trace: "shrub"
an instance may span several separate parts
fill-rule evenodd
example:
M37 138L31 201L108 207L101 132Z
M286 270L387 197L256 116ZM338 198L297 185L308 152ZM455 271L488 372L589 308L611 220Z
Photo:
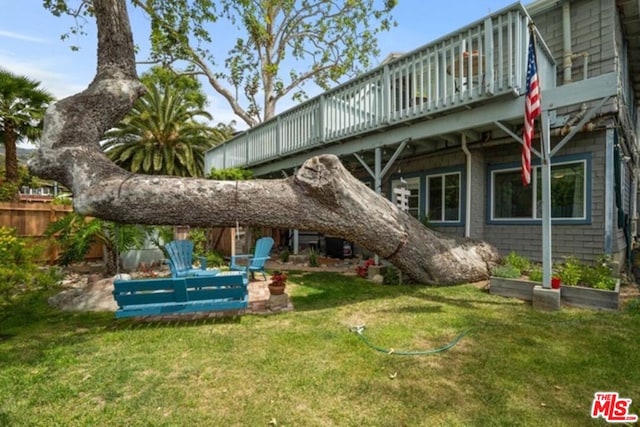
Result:
M383 283L387 285L399 285L400 283L400 275L398 269L393 266L388 266L385 270Z
M209 251L211 252L207 252L205 256L207 261L207 267L216 267L221 266L226 264L223 257L219 252L215 251Z
M0 306L10 303L20 294L36 288L47 288L57 283L60 279L60 272L54 268L42 268L38 263L45 248L45 243L38 244L17 236L16 230L12 228L0 227Z
M313 267L317 267L318 265L318 259L317 252L313 248L309 248L308 251L308 258L309 266Z
M541 268L539 267L534 267L536 268L532 268L529 272L529 278L531 281L538 282L542 282L543 278L543 272Z
M507 278L519 278L521 275L519 269L509 264L503 265L498 265L492 268L492 275L496 277Z
M289 261L290 255L289 250L285 248L279 255L279 258L281 262L286 263Z
M575 286L581 281L583 267L581 266L579 261L574 257L568 257L565 259L565 263L558 268L559 272L558 274L563 284L571 286Z
M524 257L519 255L515 252L511 251L505 258L504 263L513 267L517 269L521 275L527 272L531 269L531 264L530 260Z

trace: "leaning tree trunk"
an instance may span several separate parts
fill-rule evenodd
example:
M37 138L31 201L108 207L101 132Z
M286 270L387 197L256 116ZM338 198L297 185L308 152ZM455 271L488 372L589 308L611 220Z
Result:
M237 222L249 225L316 230L351 240L388 260L419 283L450 284L487 279L491 267L498 259L497 251L486 243L447 237L429 229L382 197L374 193L349 173L335 156L325 155L309 159L292 178L276 180L225 181L130 174L115 165L102 154L99 142L103 133L119 121L143 92L143 88L136 75L133 42L124 0L93 0L98 27L98 72L90 86L84 91L53 105L47 112L41 144L36 156L29 162L29 167L38 176L59 181L73 191L75 209L80 213L118 222L140 224L208 226L232 226Z

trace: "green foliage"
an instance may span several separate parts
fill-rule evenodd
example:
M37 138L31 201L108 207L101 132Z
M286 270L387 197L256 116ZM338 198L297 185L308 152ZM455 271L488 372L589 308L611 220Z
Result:
M216 251L210 251L205 254L205 255L207 262L207 267L217 267L221 266L226 265L226 263L222 254Z
M575 286L579 283L582 276L582 271L583 269L578 259L574 257L566 257L564 264L560 265L558 269L558 274L563 284L570 286Z
M203 90L200 82L195 76L176 73L168 68L159 66L154 66L140 76L141 81L147 88L154 87L163 88L172 87L184 94L185 101L192 104L200 109L205 108L208 104L206 95Z
M253 173L250 169L239 168L235 168L219 169L212 168L207 177L208 179L219 180L227 180L231 181L248 180L253 178Z
M384 271L383 282L386 285L399 285L400 283L400 275L399 270L395 267L391 265L390 265L386 267Z
M188 238L193 242L194 246L194 254L200 255L205 253L205 247L207 238L206 237L206 233L205 229L199 228L189 228L189 234Z
M316 250L312 248L308 248L308 260L309 266L313 267L317 267L319 265L318 260L318 255Z
M75 212L71 212L48 226L44 235L51 237L55 236L61 249L60 257L57 263L63 266L83 260L93 244L97 242L103 243L107 251L107 273L111 274L116 271L118 261L118 255L132 249L141 247L144 243L148 232L147 228L137 225L119 224L94 218L90 219Z
M521 275L527 272L531 269L531 261L524 257L517 254L516 252L512 251L504 258L504 263L513 267L517 269Z
M638 315L640 315L640 297L636 297L630 301L629 302L625 307L625 311L631 314Z
M284 263L286 263L288 262L290 257L290 253L288 249L286 248L280 252L279 257L280 261Z
M164 252L166 257L169 257L164 248L165 245L173 240L174 240L174 231L173 227L169 226L154 226L149 230L148 235L151 241L155 246L159 248Z
M106 133L103 142L103 148L110 159L123 168L131 172L155 175L169 175L191 177L203 177L205 151L231 136L200 122L198 118L213 119L208 112L187 99L187 94L177 88L170 86L161 87L151 86L145 95L138 99L129 113L117 126Z
M49 224L45 232L46 236L51 237L55 236L58 243L61 249L60 257L57 261L59 265L66 266L72 263L82 261L90 249L92 244L96 241L97 236L102 232L102 221L98 219L89 219L74 212L71 212L58 220Z
M145 2L133 1L149 15L152 25L152 59L165 64L187 61L196 71L205 75L216 91L222 93L241 119L251 126L273 117L278 101L288 95L299 101L307 97L303 87L306 82L313 82L325 90L347 76L354 76L370 67L371 59L380 54L376 36L382 31L386 31L396 24L389 12L396 6L396 1L355 0L339 3L323 0L317 2L289 1L248 2L231 0L182 2L163 0L150 0ZM237 30L228 36L235 41L226 58L215 58L209 48L213 41L210 31L212 24L219 20L226 20L220 24ZM212 64L225 65L220 72L212 72Z
M16 296L37 288L48 288L56 284L60 278L58 270L52 268L41 268L39 261L46 248L46 243L37 244L17 236L15 228L0 227L0 307L12 302Z
M567 257L564 263L556 267L558 271L558 275L564 285L573 286L579 285L598 289L613 290L617 281L610 266L610 257L604 255L599 257L593 265L584 265L576 257Z
M3 181L0 185L0 201L6 202L15 200L18 192L19 187L19 183L17 182Z
M503 265L497 265L493 267L491 274L496 277L507 278L518 278L522 276L518 268L508 264Z
M18 182L20 178L16 148L18 140L37 142L42 132L44 114L48 105L55 98L48 92L40 87L40 82L24 76L20 76L0 68L0 142L5 145L5 180L12 182Z
M597 289L610 290L614 290L617 280L613 277L613 273L610 264L610 257L603 255L597 259L593 266L583 266L581 274L581 282Z
M541 283L543 279L543 272L541 267L536 267L534 268L530 269L528 275L530 280L534 282L539 282Z
M74 203L71 197L65 195L63 196L58 196L53 199L51 203L54 205L61 205L70 206Z

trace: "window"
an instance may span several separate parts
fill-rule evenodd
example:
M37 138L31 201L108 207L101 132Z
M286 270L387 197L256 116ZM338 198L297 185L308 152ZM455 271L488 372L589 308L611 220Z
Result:
M406 183L403 183L400 179L392 181L392 189L395 188L406 185L407 189L410 190L409 201L408 199L409 209L408 213L419 220L420 202L420 177L413 177L402 180ZM393 189L392 192L393 195Z
M492 220L538 219L542 218L541 202L542 198L542 185L541 166L532 167L532 184L526 187L522 185L520 169L498 170L493 171L491 179L492 187L492 195L491 216ZM586 159L578 162L569 162L552 165L551 170L551 214L553 219L563 219L586 220L586 200L587 196L586 187Z
M460 173L448 173L450 174L432 175L427 177L427 208L428 217L430 222L460 222L460 193L461 195L460 187L461 177Z

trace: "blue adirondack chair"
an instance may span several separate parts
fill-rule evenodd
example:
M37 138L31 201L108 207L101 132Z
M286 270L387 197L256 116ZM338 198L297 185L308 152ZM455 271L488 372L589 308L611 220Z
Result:
M257 240L256 242L254 254L245 254L235 255L231 257L230 270L243 271L250 273L253 278L255 272L261 272L266 282L266 274L264 270L265 264L268 259L270 259L270 253L274 243L273 237L264 237ZM238 260L245 260L241 265L237 263Z
M181 277L196 276L215 275L220 271L216 270L207 270L206 259L205 257L198 257L200 260L200 268L193 268L193 253L194 245L192 241L188 240L174 240L165 245L165 248L169 257L169 264L172 275L172 277Z

